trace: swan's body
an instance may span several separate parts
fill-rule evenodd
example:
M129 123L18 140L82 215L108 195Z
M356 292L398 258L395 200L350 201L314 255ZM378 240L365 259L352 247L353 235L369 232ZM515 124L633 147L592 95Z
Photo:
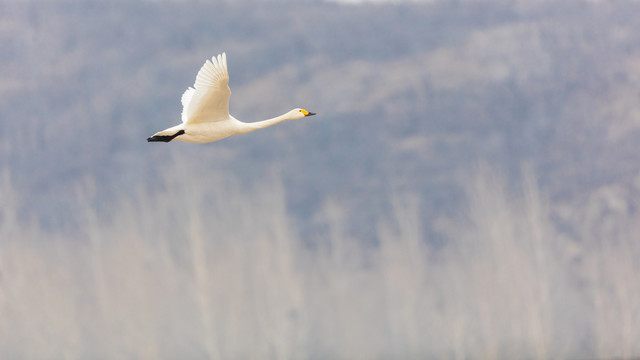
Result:
M241 122L229 114L229 99L231 93L228 84L229 79L225 52L205 62L196 77L194 87L190 87L183 93L181 101L183 106L182 117L182 123L157 133L146 140L150 142L168 142L174 139L187 142L200 143L210 142L222 139L232 135L241 134L270 126L286 120L298 119L316 114L303 109L297 108L277 117L262 121L250 123Z

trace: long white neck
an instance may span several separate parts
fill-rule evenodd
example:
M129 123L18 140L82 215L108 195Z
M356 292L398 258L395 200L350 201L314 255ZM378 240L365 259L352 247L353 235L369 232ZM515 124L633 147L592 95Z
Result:
M242 126L242 132L245 133L249 132L268 127L284 121L292 119L288 115L288 113L276 117L261 121L256 122L248 123L241 122Z

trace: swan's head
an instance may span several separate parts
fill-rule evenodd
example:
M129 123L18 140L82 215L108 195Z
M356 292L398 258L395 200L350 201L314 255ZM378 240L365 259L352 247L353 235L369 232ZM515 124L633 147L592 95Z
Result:
M301 108L297 108L292 110L288 113L287 114L290 119L300 119L309 116L316 115L316 113L313 113Z

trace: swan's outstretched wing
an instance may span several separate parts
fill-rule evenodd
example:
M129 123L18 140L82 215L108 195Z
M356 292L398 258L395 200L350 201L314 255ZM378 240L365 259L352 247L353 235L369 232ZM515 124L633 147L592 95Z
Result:
M182 97L183 105L183 121L189 124L207 122L214 122L227 120L229 117L229 106L230 90L228 84L229 79L226 58L226 53L222 54L212 58L211 61L207 60L198 73L195 82L194 89L190 88L186 90Z
M181 102L183 106L183 108L181 116L183 123L186 123L188 118L187 110L188 106L190 103L196 90L192 87L189 87L183 94L181 98Z

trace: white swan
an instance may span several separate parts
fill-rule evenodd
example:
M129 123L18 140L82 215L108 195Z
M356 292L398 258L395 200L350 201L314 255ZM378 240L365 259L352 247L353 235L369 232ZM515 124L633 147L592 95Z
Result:
M186 142L201 143L211 142L225 138L232 135L241 134L270 126L286 120L298 119L316 114L303 109L297 108L277 117L259 122L245 123L238 120L229 114L229 99L231 93L228 84L229 79L227 67L226 54L224 53L206 61L196 76L194 87L189 87L182 96L181 101L183 106L182 117L182 123L157 133L147 139L148 142L168 142L175 139Z

